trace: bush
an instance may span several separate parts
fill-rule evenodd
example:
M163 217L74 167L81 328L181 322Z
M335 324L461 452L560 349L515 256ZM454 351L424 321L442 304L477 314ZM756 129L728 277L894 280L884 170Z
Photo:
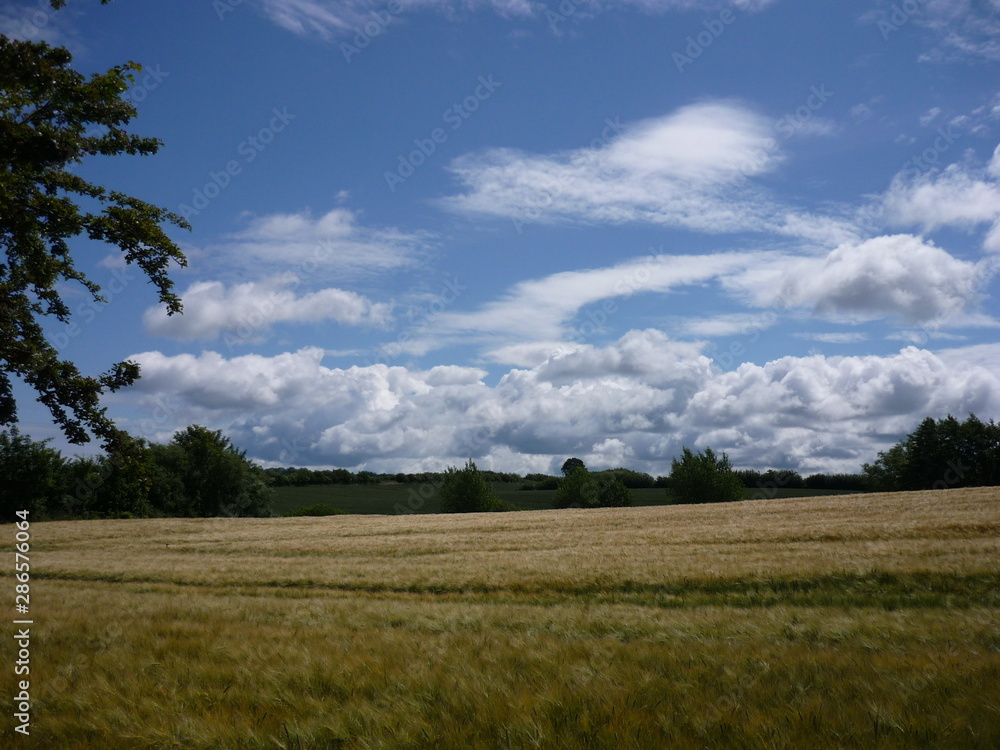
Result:
M558 508L566 508L627 507L632 505L631 492L614 472L592 474L585 468L577 468L560 482L554 505Z
M265 485L263 472L245 458L245 451L240 451L219 431L213 431L197 425L192 425L175 435L170 444L152 446L151 451L153 462L152 473L155 479L150 492L150 503L160 512L172 516L213 517L217 516L270 517L271 490Z
M670 480L671 491L676 503L692 503L725 502L746 499L748 493L739 478L732 469L728 458L724 452L720 458L709 447L702 453L695 454L684 446L681 461L673 459Z
M494 495L484 477L470 458L464 468L449 467L446 471L440 490L442 512L451 513L504 511L514 509L511 505L502 501Z

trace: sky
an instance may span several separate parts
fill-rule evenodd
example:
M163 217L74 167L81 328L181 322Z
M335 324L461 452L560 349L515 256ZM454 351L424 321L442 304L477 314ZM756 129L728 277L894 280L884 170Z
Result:
M92 74L133 59L145 66L127 94L139 110L132 130L164 141L157 156L100 158L80 164L78 174L182 214L193 229L169 229L190 263L171 272L186 312L169 318L139 270L122 265L118 249L81 239L72 246L79 267L104 288L107 304L94 304L79 285L63 286L75 322L45 329L60 352L94 375L127 358L141 364L142 380L105 401L120 426L157 443L193 422L222 430L259 463L393 472L436 470L474 458L481 469L555 473L570 455L597 469L622 466L664 475L683 446L726 451L735 467L854 473L930 416L1000 418L1000 0L561 0L172 0L72 1L56 14L43 3L0 3L0 33L68 46L78 70ZM17 390L23 431L72 455L92 450L68 445L27 387Z

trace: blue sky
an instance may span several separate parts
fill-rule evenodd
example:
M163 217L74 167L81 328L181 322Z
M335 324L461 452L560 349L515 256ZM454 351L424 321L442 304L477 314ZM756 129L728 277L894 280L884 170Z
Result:
M80 1L53 15L44 3L0 4L0 31L68 45L81 71L101 71L131 59L145 65L130 93L140 112L133 129L165 141L158 156L85 161L80 174L187 215L194 230L174 232L191 265L172 274L185 302L185 316L166 318L138 270L122 267L115 249L78 242L79 265L107 290L108 305L95 306L73 286L77 327L52 326L49 333L64 353L95 374L125 357L141 362L144 378L108 401L112 415L135 433L159 442L191 422L222 429L261 463L409 471L438 468L474 457L481 466L510 471L554 471L571 454L598 468L625 465L663 475L682 445L726 451L737 466L854 472L929 415L1000 417L997 271L1000 247L1000 4L997 0L797 2L790 0L647 0L624 2L231 0L119 1L107 6ZM19 391L24 431L72 452L25 388Z

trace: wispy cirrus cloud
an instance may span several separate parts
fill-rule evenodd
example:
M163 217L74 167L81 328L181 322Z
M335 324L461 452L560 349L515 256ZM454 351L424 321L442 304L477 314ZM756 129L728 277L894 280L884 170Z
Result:
M544 17L545 5L529 0L392 0L388 2L373 2L369 0L258 0L266 16L279 26L298 35L315 35L330 41L356 34L357 29L381 15L382 23L387 26L396 14L430 10L452 14L461 11L469 12L487 9L505 18L528 18L536 16ZM617 3L606 0L590 0L587 5L593 12L631 6L648 13L663 13L677 11L709 11L729 7L747 11L759 11L777 0L623 0ZM387 12L390 21L385 22Z
M370 227L361 223L356 212L345 208L337 208L315 217L308 210L292 213L276 213L251 218L245 228L224 238L222 242L211 245L193 256L199 264L206 258L216 276L233 271L239 274L267 272L272 273L293 272L319 283L328 278L344 278L368 276L411 267L425 258L431 242L431 235L425 232L407 232L391 227Z
M446 208L463 214L509 218L516 224L570 222L619 224L647 223L708 233L763 232L831 245L856 237L855 225L836 216L812 214L781 203L757 185L754 180L776 169L784 159L774 132L774 124L748 107L735 101L710 101L685 106L668 115L633 124L604 145L548 154L533 154L511 149L495 149L458 158L448 167L462 185L463 192L440 201Z

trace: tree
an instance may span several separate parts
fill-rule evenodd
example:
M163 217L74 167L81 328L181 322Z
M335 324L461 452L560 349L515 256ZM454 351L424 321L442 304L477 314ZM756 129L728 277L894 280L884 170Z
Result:
M724 452L719 458L709 447L695 455L688 447L683 447L681 460L673 459L670 477L670 491L678 503L726 502L745 499L747 496L746 489L731 467L728 457Z
M128 518L149 516L151 511L149 500L150 489L155 483L150 463L150 456L144 443L136 441L123 450L96 457L77 458L66 465L65 493L60 511L72 516L81 516L87 518Z
M598 489L593 477L587 469L581 466L570 471L559 483L554 504L556 508L590 508L598 506Z
M168 446L152 446L153 474L156 478L150 493L150 501L153 507L167 515L202 517L225 516L246 516L263 517L270 516L271 491L265 484L263 471L246 459L245 451L239 451L221 431L213 431L198 425L192 425L176 434Z
M912 433L886 451L880 452L876 460L863 466L864 477L873 491L889 491L940 489L974 486L993 486L1000 483L1000 426L993 422L984 423L971 413L963 423L950 415L940 420L925 418Z
M59 452L47 446L48 440L36 441L20 434L14 426L10 431L0 431L0 522L12 522L18 519L14 515L17 510L29 510L29 520L40 520L57 508L62 480L64 462Z
M587 470L585 464L580 458L572 457L565 460L561 468L562 474L567 477L575 471L579 469Z
M598 507L630 507L632 503L632 496L630 490L620 476L614 474L598 475L597 481L598 487Z
M48 316L68 324L72 314L59 289L66 282L79 282L96 301L104 302L100 287L74 266L69 240L78 236L119 247L127 263L139 266L154 286L169 315L183 310L167 272L171 261L185 266L186 258L160 225L166 223L189 229L183 217L128 195L90 183L70 170L86 156L147 155L156 153L162 144L158 139L137 136L126 129L137 110L123 95L142 67L132 61L87 78L72 69L70 51L41 42L15 41L0 35L0 243L7 259L0 269L0 426L17 422L12 376L31 386L72 444L88 443L92 433L117 450L135 451L99 404L101 396L136 382L140 374L136 362L120 361L98 377L83 374L47 339L41 322ZM63 7L65 0L50 0L53 8Z
M447 467L440 490L440 494L442 511L448 513L484 512L511 509L494 495L485 479L472 459L469 459L464 468Z
M632 505L631 493L619 476L612 471L593 474L584 467L578 467L560 481L554 504L556 508L568 508L627 507Z

